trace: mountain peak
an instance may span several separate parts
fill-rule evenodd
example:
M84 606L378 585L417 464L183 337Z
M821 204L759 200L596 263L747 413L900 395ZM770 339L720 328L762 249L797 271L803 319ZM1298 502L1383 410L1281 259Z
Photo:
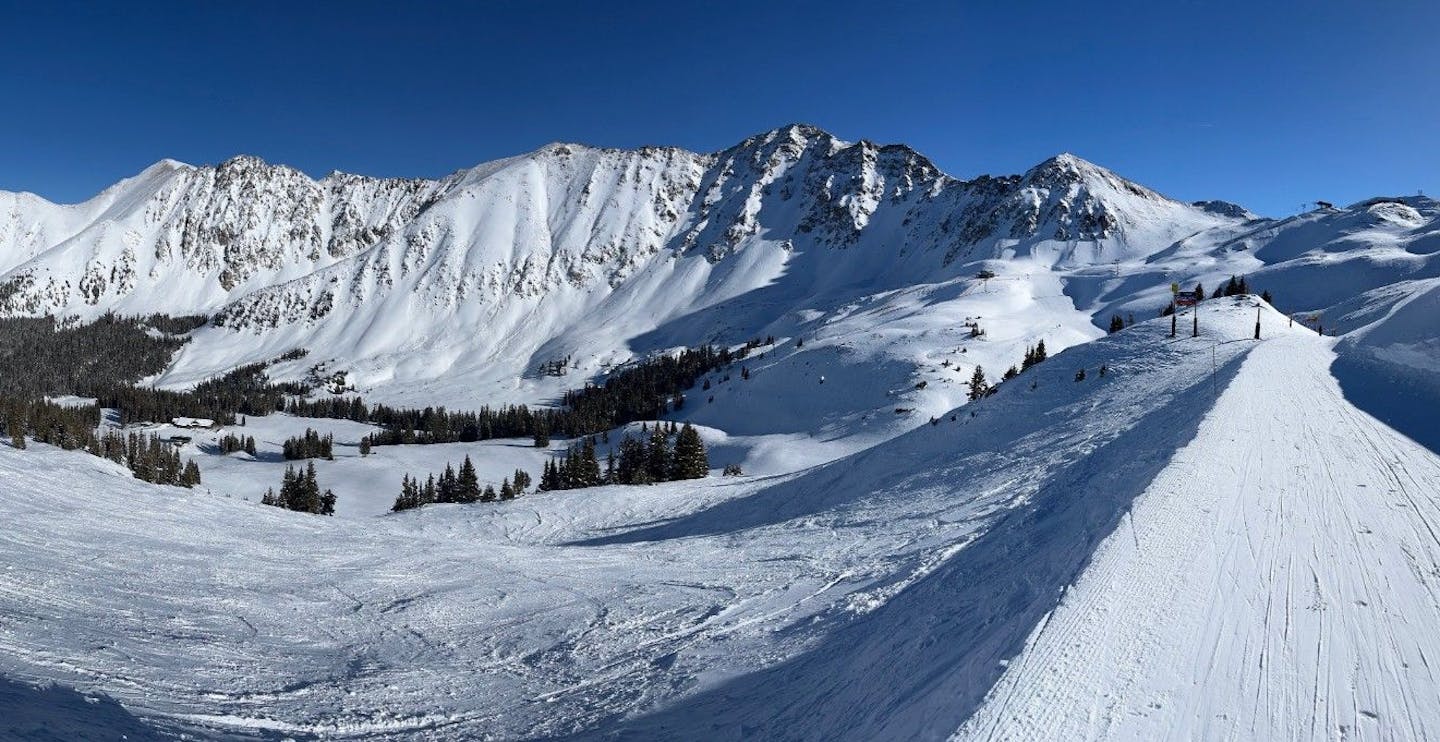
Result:
M771 145L782 144L803 147L816 143L829 143L832 149L837 144L845 144L827 131L817 126L801 123L793 123L750 136L727 151L754 148L763 148Z
M163 158L144 169L140 174L162 173L193 169L192 165L170 158Z
M1025 175L1026 180L1038 180L1075 182L1088 175L1113 175L1106 169L1089 161L1068 152L1062 152L1032 167Z
M223 161L216 166L216 168L222 170L264 168L270 166L267 162L258 156L246 154L238 154Z

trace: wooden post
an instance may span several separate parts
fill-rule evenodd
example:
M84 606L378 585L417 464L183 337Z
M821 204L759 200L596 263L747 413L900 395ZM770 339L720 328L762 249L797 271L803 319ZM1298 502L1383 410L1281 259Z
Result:
M1254 336L1255 341L1260 339L1261 307L1257 307L1257 316L1255 325Z

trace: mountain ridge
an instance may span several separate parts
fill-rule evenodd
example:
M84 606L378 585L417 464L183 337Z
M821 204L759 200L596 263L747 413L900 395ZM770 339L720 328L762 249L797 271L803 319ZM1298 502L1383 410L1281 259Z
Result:
M859 307L933 293L932 311L954 312L956 324L974 320L974 290L1006 292L1005 312L1062 312L1060 323L1010 322L1016 335L992 343L983 361L1001 369L1042 336L1056 349L1094 336L1113 313L1151 313L1166 302L1168 285L1266 271L1299 309L1321 309L1392 280L1379 263L1357 280L1317 281L1308 273L1324 268L1305 255L1315 243L1371 266L1380 254L1355 240L1410 244L1433 218L1429 209L1379 205L1353 219L1367 230L1358 238L1349 221L1320 214L1268 221L1230 203L1177 201L1067 152L1017 174L957 179L907 145L842 140L818 127L796 123L751 136L717 153L698 153L676 147L604 148L561 142L431 179L376 178L336 171L320 178L246 154L209 167L162 160L79 205L61 206L0 193L0 280L0 315L205 314L213 317L156 383L184 386L235 367L307 347L316 361L347 370L366 396L418 402L432 396L455 405L554 398L562 389L533 379L533 368L567 356L586 379L632 357L703 342L738 343L757 336L800 337L862 326L844 318ZM978 286L972 278L983 270L1012 283ZM281 366L271 372L303 379L305 367ZM907 366L906 342L900 332L892 349ZM1416 255L1389 258L1430 263L1426 246Z

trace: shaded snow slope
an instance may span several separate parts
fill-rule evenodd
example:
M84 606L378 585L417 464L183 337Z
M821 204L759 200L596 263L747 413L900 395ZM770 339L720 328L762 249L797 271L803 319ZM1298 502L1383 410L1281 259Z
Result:
M1428 739L1440 732L1440 680L1430 662L1440 652L1440 459L1349 404L1327 369L1335 355L1324 342L1295 336L1262 344L1253 351L1190 442L1146 489L1121 527L1100 546L1089 568L1034 632L980 712L962 728L956 739L1025 740L1137 739Z
M186 739L184 735L193 731L185 726L169 722L157 723L139 719L111 698L101 695L85 695L59 685L39 687L11 681L0 676L0 739L34 742L109 742L117 739L132 742L156 742Z
M1358 309L1337 319L1344 322L1348 317L1361 328L1348 334L1336 345L1337 356L1330 369L1340 382L1348 400L1414 440L1440 454L1440 426L1435 423L1440 410L1440 278L1399 283L1362 295Z

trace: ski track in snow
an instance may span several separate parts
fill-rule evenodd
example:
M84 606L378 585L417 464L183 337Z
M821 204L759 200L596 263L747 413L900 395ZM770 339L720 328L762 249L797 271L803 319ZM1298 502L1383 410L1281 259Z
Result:
M955 738L993 740L1078 739L1428 739L1440 733L1440 686L1430 660L1440 654L1440 504L1440 464L1434 456L1346 402L1326 370L1334 353L1314 338L1289 338L1258 346L1202 425L1198 436L1137 501L1128 522L1102 545L1088 570L1014 661L981 710Z

